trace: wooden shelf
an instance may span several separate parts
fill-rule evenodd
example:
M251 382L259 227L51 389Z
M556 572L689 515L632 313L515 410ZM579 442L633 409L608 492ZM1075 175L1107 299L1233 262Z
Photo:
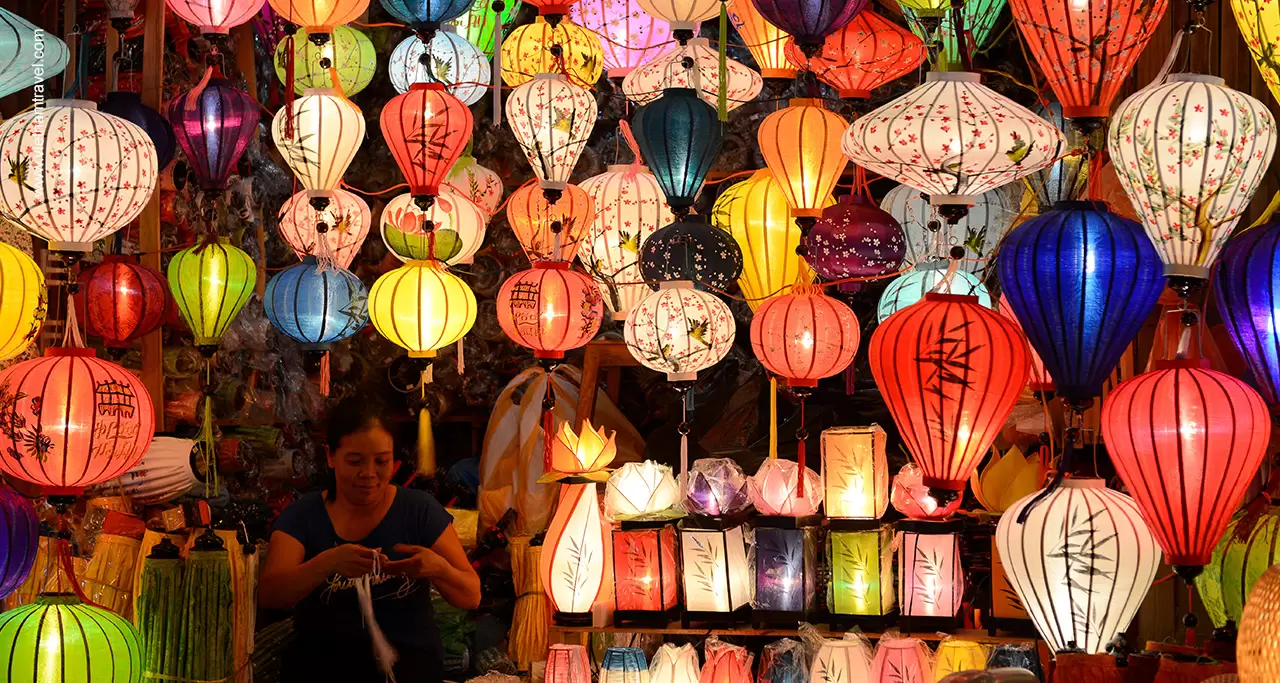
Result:
M673 622L666 627L614 626L599 627L551 625L552 642L568 642L592 633L626 633L701 636L716 635L721 636L766 637L780 638L797 636L798 632L795 628L774 628L758 629L744 626L737 628L714 627L706 628L683 628L679 622ZM901 634L925 641L936 642L947 636L987 644L1026 643L1038 643L1039 639L1031 636L999 635L990 637L985 630L957 629L954 633L946 634L935 632L905 633ZM827 624L812 624L822 634L841 634L845 631L831 631ZM864 635L873 641L883 636L881 632L863 631Z

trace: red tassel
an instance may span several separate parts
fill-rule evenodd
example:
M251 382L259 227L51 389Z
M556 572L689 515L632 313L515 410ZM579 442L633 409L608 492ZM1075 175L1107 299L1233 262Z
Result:
M543 418L544 442L544 473L552 472L552 442L555 437L554 428L554 417L552 408L544 409Z
M797 498L801 498L805 496L806 464L806 449L807 431L805 427L805 399L801 395L800 402L800 425L799 430L801 438L798 439L797 450L797 467L798 473Z
M91 600L84 592L76 576L73 561L70 550L70 543L65 539L58 539L57 544L57 550L58 560L74 593L84 604L108 611L113 611Z
M294 34L289 34L286 39L286 73L284 93L284 106L286 115L285 124L285 135L288 139L294 136L294 123L292 109L292 105L295 95L295 69L294 46Z

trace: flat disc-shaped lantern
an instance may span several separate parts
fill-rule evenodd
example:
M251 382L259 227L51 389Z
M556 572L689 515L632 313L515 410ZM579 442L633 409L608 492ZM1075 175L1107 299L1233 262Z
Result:
M821 288L810 285L797 285L788 293L770 298L757 309L752 319L750 334L753 352L769 372L781 378L791 387L814 387L819 379L831 376L843 370L852 362L860 341L860 325L852 310L845 304L822 293Z
M1248 47L1255 63L1274 98L1280 100L1280 66L1274 59L1275 50L1280 46L1280 7L1266 0L1231 0L1231 7L1236 19L1236 23L1245 43ZM5 94L0 86L0 95Z
M0 158L5 159L6 173L0 180L0 214L50 243L50 249L62 251L91 251L93 242L119 230L140 214L155 190L157 179L156 148L145 130L131 122L96 110L98 105L86 100L49 100L45 106L18 115L0 124Z
M97 683L137 683L143 679L142 650L134 625L107 609L84 604L74 595L62 593L45 593L36 598L34 602L0 614L0 639L9 647L6 680L15 683L43 683L47 681L93 681Z
M820 48L825 37L847 25L867 4L869 0L751 0L766 20L791 35L800 46L812 50Z
M1239 379L1200 366L1198 361L1177 360L1158 362L1155 370L1124 381L1112 389L1103 404L1100 421L1104 439L1119 476L1136 501L1165 554L1167 563L1188 581L1201 572L1264 457L1270 430L1267 407L1259 394Z
M591 134L597 114L597 106L594 98L590 92L572 83L563 75L539 73L534 79L516 88L506 99L506 112L516 139L539 180L539 186L546 190L563 190Z
M849 124L844 118L826 109L821 99L792 99L787 107L770 114L761 122L757 136L759 148L774 179L780 186L791 208L791 215L797 217L803 229L809 228L821 214L836 183L848 162L840 150L840 134Z
M1221 78L1196 74L1171 74L1164 84L1138 91L1119 105L1108 132L1108 148L1120 181L1166 266L1164 274L1180 278L1207 279L1210 265L1240 219L1261 182L1276 146L1275 120L1262 101L1225 86Z
M728 16L754 59L761 75L766 78L793 79L796 74L796 69L788 60L785 49L789 35L766 20L760 13L751 0L729 0L727 4Z
M417 30L429 33L437 29L441 24L455 19L466 13L472 6L474 0L381 0L381 4L386 11L398 20Z
M562 359L566 351L581 347L594 338L601 324L603 305L599 291L591 278L569 268L569 262L536 262L531 269L517 273L504 282L497 296L498 320L507 336L520 345L533 350L537 359Z
M711 106L718 106L720 74L719 55L706 38L694 38L683 44L678 44L636 68L623 80L622 89L630 101L643 105L661 98L667 88L690 88L698 91L700 97ZM756 98L763 88L763 81L758 73L737 61L726 58L726 110L732 111ZM686 68L684 59L692 59L694 64Z
M642 245L640 267L645 280L651 282L683 280L696 283L702 288L723 292L741 275L743 268L743 256L737 242L726 232L701 222L680 221L659 229Z
M1261 226L1246 230L1228 241L1217 269L1215 292L1219 311L1234 344L1248 364L1258 387L1271 406L1280 405L1280 292L1280 270L1274 266L1280 256L1280 223L1273 220Z
M263 0L166 0L167 7L184 20L196 26L202 34L227 35L231 28L244 24L260 12L264 4Z
M843 196L836 205L826 208L808 235L805 259L817 274L828 280L864 277L875 277L893 272L901 266L906 250L902 226L893 216L879 208L862 193Z
M294 99L290 108L282 107L275 116L272 127L273 140L282 157L302 186L319 206L327 206L329 196L338 186L365 136L365 123L363 114L353 103L330 88L309 89L302 97Z
M328 206L321 211L312 206L307 191L300 191L285 202L280 211L279 233L300 259L310 255L331 258L335 264L345 269L349 267L359 252L370 229L372 219L369 207L363 199L345 190L339 189L330 193Z
M13 365L0 373L0 407L5 419L0 428L0 472L50 489L77 490L115 478L137 463L151 443L155 428L153 405L148 391L139 378L119 365L96 358L93 349L60 347L47 349L44 356Z
M948 281L946 263L935 261L920 266L909 272L894 279L882 293L877 305L877 320L882 322L895 313L915 304L925 298L927 294L936 290L948 294L976 297L979 304L988 308L992 307L992 301L986 286L975 276L962 270L957 270Z
M492 56L495 46L495 30L501 25L511 25L523 4L518 0L510 2L504 2L504 8L499 12L495 12L490 4L479 2L473 3L467 13L451 22L461 36L479 48L488 56Z
M442 188L440 196L428 210L423 211L413 203L412 195L402 194L393 199L384 207L380 218L383 241L391 252L402 261L434 258L451 265L471 262L482 244L486 231L485 214L478 206L450 188ZM435 253L431 253L433 241Z
M306 348L316 350L328 348L329 344L349 338L359 332L368 323L366 287L355 275L339 267L321 268L316 259L309 256L300 263L285 269L268 281L263 298L264 313L274 327Z
M597 214L590 195L577 185L565 184L557 201L549 202L545 193L532 186L525 186L513 192L508 201L506 211L509 225L523 247L530 261L550 260L572 261Z
M442 83L418 83L411 86L408 92L394 97L384 106L380 115L380 126L384 137L417 202L424 208L428 207L432 198L439 193L439 187L471 138L473 119L470 109L457 98L447 93Z
M715 108L697 98L695 89L673 88L664 91L664 97L640 108L634 119L634 132L644 160L656 177L673 212L679 217L688 214L723 143L725 124L719 120Z
M658 54L661 45L670 40L670 25L645 13L639 7L637 0L579 0L570 6L570 18L575 23L602 36L603 58L608 78L623 78L635 68L648 61Z
M193 332L196 346L209 354L215 349L227 328L239 313L253 292L256 283L257 269L253 259L243 251L229 244L224 237L215 242L206 243L187 248L175 254L168 264L167 278L180 314Z
M1236 515L1228 526L1214 551L1212 560L1196 580L1196 590L1215 627L1222 628L1229 621L1238 623L1247 598L1264 571L1273 565L1280 564L1280 508L1272 506L1255 519L1247 509Z
M465 152L455 164L446 179L445 185L469 199L486 212L486 220L501 207L504 189L501 177L494 171L477 163L475 159Z
M108 93L104 101L99 107L100 111L134 123L144 130L155 146L157 170L164 170L173 158L176 148L176 140L173 128L167 119L158 112L142 103L140 95L132 92L113 91Z
M624 328L624 338L628 349L635 359L650 369L667 373L668 379L674 381L695 379L698 371L712 366L722 360L732 347L736 331L733 316L727 305L714 295L695 289L687 282L664 283L662 288L642 300L627 319Z
M57 37L45 32L19 15L4 8L0 8L0 97L4 97L40 83L63 72L68 63L70 54L65 43ZM43 70L32 69L32 58L37 40L37 32L43 52Z
M641 246L658 228L672 223L673 217L666 205L661 189L653 175L637 164L633 166L619 165L609 166L606 172L583 181L581 188L591 196L597 212L582 243L579 258L598 283L608 306L619 318L623 318L650 290L642 283L643 277L639 267Z
M31 346L37 338L47 313L48 294L43 273L34 260L19 248L0 241L0 362L15 357Z
M872 90L915 71L925 60L927 53L923 40L867 8L840 30L827 36L820 51L808 58L794 40L785 41L785 52L790 62L811 71L821 80L836 89L842 98L870 99Z
M690 37L697 31L697 24L715 17L719 14L721 3L717 0L636 0L645 13L669 23L673 31L682 32L675 35Z
M501 43L501 78L508 87L516 87L534 79L537 74L562 74L575 85L584 88L593 88L603 72L603 63L601 41L594 33L567 20L562 20L554 27L540 15L533 23L518 27Z
M257 101L216 74L199 93L189 91L173 99L169 104L167 116L174 129L178 144L201 185L206 190L222 189L251 140L256 136L259 119L259 109Z
M1016 502L1000 518L994 539L1011 585L1052 651L1079 650L1087 654L1104 654L1116 636L1127 629L1151 585L1161 561L1161 552L1132 498L1106 487L1101 479L1067 479L1050 492L1039 491Z
M337 74L343 93L349 97L363 90L373 79L377 66L377 57L372 41L362 32L346 26L337 26L332 29L329 40L319 45L309 40L307 29L301 29L293 35L294 80L293 85L296 95L303 95L307 89L333 88L333 72ZM275 72L282 83L288 85L289 40L283 39L276 45L273 61ZM391 74L394 82L396 72L392 67Z
M993 254L1000 240L1018 213L1017 203L1006 189L991 190L975 197L965 216L952 225L939 211L939 207L931 205L929 198L916 189L905 185L897 185L887 193L881 202L881 208L892 215L903 227L907 250L904 264L914 265L941 258L949 258L952 247L961 246L966 250L960 268L972 274L985 271L987 263L981 260Z
M456 343L469 331L475 322L477 307L474 293L461 279L451 273L440 262L432 260L415 260L380 276L369 290L369 317L381 335L409 352L411 358L430 358L437 349Z
M88 334L103 338L106 347L113 349L126 349L132 346L133 341L155 330L163 323L169 301L166 280L161 273L149 267L127 261L123 256L107 255L102 263L80 274L81 283L85 304L85 327Z
M958 495L1002 428L1028 379L1028 351L1019 330L997 313L979 304L976 297L930 293L921 301L889 317L873 332L868 355L872 372L903 439L923 474L923 484L946 502L947 494Z
M1045 364L1058 393L1069 402L1086 405L1101 394L1103 382L1111 375L1122 354L1144 323L1164 288L1159 257L1136 223L1112 214L1100 202L1060 202L1052 211L1029 219L1010 232L997 260L1004 300L1012 309L1031 344Z
M436 32L428 44L414 34L400 42L392 52L388 66L388 72L394 87L400 93L406 93L414 83L443 82L447 91L469 106L483 97L492 78L489 62L480 49L447 28Z
M39 545L39 522L31 501L7 485L0 486L0 563L0 599L6 597L22 585L32 568Z
M353 22L363 14L368 7L370 0L269 0L270 7L284 19L294 24L308 29L313 40L319 40L321 35L329 33L332 28Z

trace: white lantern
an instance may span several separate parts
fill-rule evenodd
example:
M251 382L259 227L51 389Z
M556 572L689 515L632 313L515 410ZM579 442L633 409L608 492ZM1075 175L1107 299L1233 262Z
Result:
M469 198L474 203L486 211L486 221L501 207L504 190L502 180L497 173L481 165L469 154L465 153L455 164L446 179L444 185Z
M882 294L877 305L877 320L883 323L889 316L922 300L926 294L937 289L942 293L977 297L980 304L988 308L994 308L989 292L978 277L963 270L957 270L945 284L947 271L945 262L936 261L924 264L892 281Z
M492 78L489 61L481 50L456 33L456 27L446 25L434 33L429 45L416 35L411 35L400 42L392 52L388 64L388 72L392 83L398 93L406 93L413 83L443 83L447 91L467 105L473 104L483 97Z
M748 558L748 543L745 524L724 529L697 529L685 527L680 530L683 583L687 618L696 619L706 614L731 614L748 607L752 599L751 569Z
M707 38L694 38L686 44L677 45L630 72L623 81L622 88L628 99L640 105L647 104L662 97L664 90L670 88L691 88L697 90L701 99L714 106L718 106L720 69L718 52L710 46ZM757 72L735 60L726 59L728 78L726 91L727 109L731 111L756 98L763 88L763 80ZM685 67L683 61L687 58L694 59L694 67Z
M580 186L592 199L597 212L578 253L578 258L597 281L607 304L618 319L624 319L640 300L651 292L640 271L640 247L654 231L675 221L656 178L641 165L612 165L606 172L583 181Z
M514 134L539 181L539 186L545 189L563 190L590 136L597 114L597 105L591 92L571 83L564 75L539 73L531 80L517 87L506 99L506 112Z
M641 300L624 325L624 338L628 349L637 361L654 370L667 373L669 381L695 380L697 371L710 367L723 359L732 346L737 331L731 310L715 295L695 289L692 281L663 282L660 289Z
M0 178L0 215L49 242L50 249L57 251L90 251L94 242L115 232L140 215L155 189L157 180L156 148L144 129L119 117L97 111L97 105L90 101L53 99L40 108L24 112L0 124L0 159L4 160L5 172Z
M999 242L1019 212L1018 204L1012 199L1006 187L979 194L966 215L952 226L919 190L903 185L898 185L889 191L881 202L881 209L891 214L902 225L907 247L904 265L914 265L936 259L947 259L953 246L962 246L966 248L965 258L958 267L970 273L978 273L986 270L987 262L972 260L991 256Z
M69 51L65 43L57 37L44 31L17 14L0 7L0 97L4 97L40 83L63 72L69 60ZM43 67L40 71L32 67L32 58L35 49L37 31L40 35ZM47 101L46 106L53 104Z
M1262 102L1244 93L1226 87L1222 78L1197 74L1171 74L1163 85L1142 89L1121 103L1111 121L1107 145L1120 181L1165 264L1166 276L1206 279L1220 249L1235 228L1264 177L1276 146L1274 118Z
M964 580L959 551L959 536L962 526L958 521L940 522L905 520L898 523L898 599L903 617L932 619L939 624L950 623L959 612L963 595Z
M546 534L540 566L542 580L557 622L565 625L590 623L592 608L602 588L605 568L605 528L601 522L596 483L562 484L558 505Z
M698 23L718 16L720 9L720 0L636 0L644 12L654 17L667 21L673 31L681 31L691 36L697 29Z
M698 683L700 679L700 671L697 652L692 644L677 645L670 643L664 643L658 649L651 660L649 673L650 683Z
M327 88L308 89L303 96L292 102L292 135L288 131L290 111L282 107L275 116L272 127L273 139L283 158L315 203L316 209L323 209L329 202L364 138L365 122L362 112L346 98Z
M828 639L824 640L813 661L810 673L810 680L814 683L879 683L871 681L870 672L873 657L871 649L865 640L860 637L848 637L838 640Z
M821 449L826 517L845 519L879 519L887 511L889 482L885 449L887 438L883 429L874 424L867 427L832 427L821 432Z
M306 189L294 194L280 209L279 233L300 259L308 255L320 257L327 255L340 267L348 269L364 243L372 222L370 209L363 199L345 190L333 190L326 208L319 210L312 206Z
M481 248L486 232L486 213L470 200L450 187L442 186L439 194L431 207L424 211L417 206L410 192L394 197L383 209L380 219L382 237L387 248L402 261L419 260L434 258L451 265L472 263L476 252ZM431 244L434 240L435 252L431 253Z
M614 520L629 519L658 514L673 509L680 501L680 490L669 466L647 460L636 463L627 463L612 473L607 481L605 497L605 512L607 517Z
M1117 634L1127 629L1149 589L1161 562L1161 552L1132 498L1106 487L1101 479L1066 479L1049 495L1040 499L1040 490L1018 501L1002 515L996 531L996 543L1009 580L1035 625L1052 650L1079 649L1090 655L1104 653Z
M621 78L627 76L633 69L659 54L662 45L670 41L670 25L647 14L641 10L636 0L579 0L570 6L570 17L573 22L601 36L604 64L609 78Z

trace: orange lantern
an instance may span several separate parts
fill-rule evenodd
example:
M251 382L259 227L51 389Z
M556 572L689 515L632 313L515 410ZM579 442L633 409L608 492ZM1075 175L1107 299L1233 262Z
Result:
M536 359L562 360L566 351L583 346L593 338L600 329L603 306L601 295L593 280L582 273L570 269L567 261L538 261L531 269L515 274L502 285L497 297L497 316L503 331L515 342L534 351Z
M161 273L149 267L126 261L125 257L118 255L107 255L103 262L82 275L86 317L86 329L89 334L103 338L104 344L115 355L132 346L133 341L158 328L163 322L169 300L167 281Z
M789 40L789 35L766 20L758 11L751 0L728 0L728 16L739 33L756 62L761 75L765 78L793 79L796 75L796 69L789 63L784 49Z
M348 269L361 248L370 228L372 220L369 207L361 198L345 190L339 189L332 192L328 206L318 211L311 205L308 191L303 190L293 195L280 209L279 233L300 260L310 255L320 258L327 256L341 268Z
M414 83L408 92L392 98L382 109L380 123L383 136L408 184L417 204L424 210L430 207L454 164L461 155L472 134L473 119L470 109L455 97L445 91L445 84L437 83Z
M852 21L839 31L827 36L820 52L808 58L792 38L786 41L785 50L790 61L811 71L822 81L837 89L842 98L870 99L872 90L915 71L927 58L927 51L923 41L911 32L884 18L867 8L860 12Z
M359 18L369 6L370 0L268 0L272 9L283 18L296 25L307 28L307 38L317 45L322 45L329 41L329 33L333 27L347 24Z
M812 285L795 285L789 293L773 297L765 301L755 313L751 324L750 333L753 352L769 372L783 379L789 387L808 388L815 387L819 379L837 374L852 362L860 342L860 325L854 313L847 305L823 293L822 288Z
M566 184L558 201L549 202L544 191L532 185L526 185L513 192L509 199L506 211L510 226L523 246L530 261L572 261L595 216L594 202L586 191L573 184Z
M848 161L841 149L841 137L849 123L839 115L827 110L821 99L792 99L789 106L771 114L762 121L758 131L758 143L767 166L786 197L793 216L802 233L800 250L806 249L807 233L815 225Z

